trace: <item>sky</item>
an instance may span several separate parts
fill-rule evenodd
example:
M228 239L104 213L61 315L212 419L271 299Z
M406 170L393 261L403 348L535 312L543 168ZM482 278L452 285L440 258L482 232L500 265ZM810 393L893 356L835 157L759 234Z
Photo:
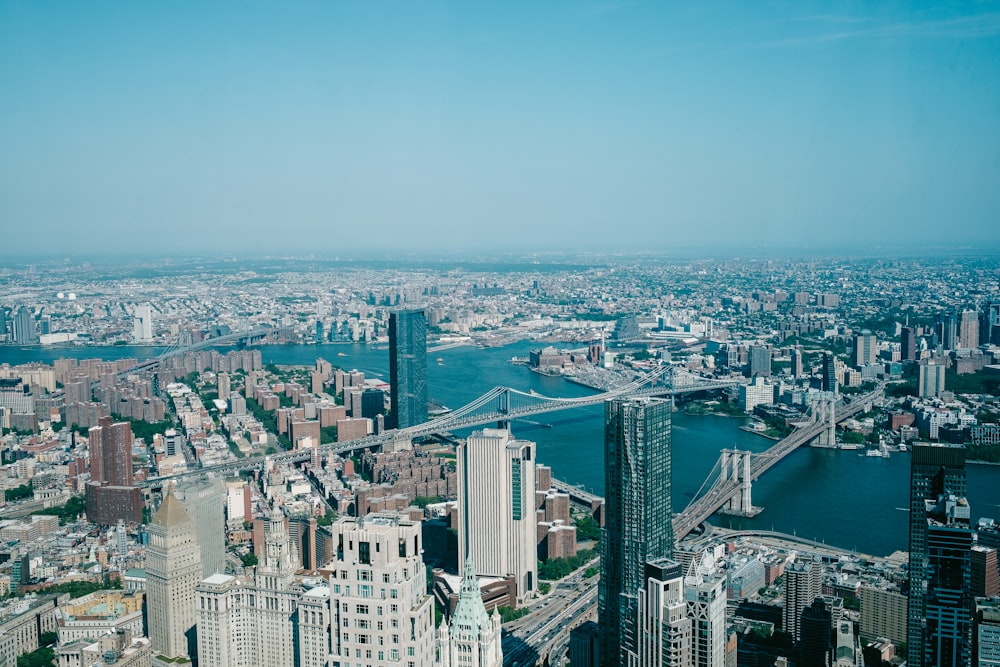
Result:
M1000 2L935 3L899 2L432 2L299 1L295 2L33 2L0 0L0 255L353 254L551 250L804 249L949 245L1000 247Z

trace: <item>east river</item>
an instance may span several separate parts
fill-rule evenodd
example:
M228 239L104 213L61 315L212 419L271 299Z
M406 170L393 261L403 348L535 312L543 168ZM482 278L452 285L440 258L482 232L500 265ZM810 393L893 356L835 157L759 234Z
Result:
M823 541L844 549L881 556L907 548L909 454L895 453L888 459L861 456L855 451L803 448L792 453L753 485L753 503L765 509L755 519L712 518L713 522L730 527L769 529ZM525 357L536 344L524 342L500 348L460 347L428 353L428 381L431 401L455 409L500 384L553 397L570 397L590 394L591 390L558 378L541 376L510 362L512 356ZM556 477L603 494L602 408L598 406L538 415L530 423L514 422L515 435L538 442L539 461L551 467ZM764 451L773 442L740 429L744 419L712 416L691 416L678 412L674 414L672 447L673 479L672 495L675 511L682 510L701 487L724 447ZM319 356L342 368L362 370L368 376L388 379L388 351L385 345L328 344L261 347L264 362L282 365L311 365ZM0 345L0 363L51 362L59 357L142 358L157 356L161 348L119 347L22 348ZM990 516L1000 519L1000 467L972 463L968 467L968 493L973 517Z

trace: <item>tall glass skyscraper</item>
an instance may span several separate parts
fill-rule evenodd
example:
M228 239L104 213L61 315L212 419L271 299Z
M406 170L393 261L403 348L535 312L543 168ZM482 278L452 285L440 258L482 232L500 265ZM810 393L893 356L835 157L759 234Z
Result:
M944 496L966 499L965 448L959 445L919 444L913 447L911 459L910 506L908 634L907 639L907 664L911 667L931 667L938 664L925 650L938 640L928 636L927 617L928 587L934 588L935 571L942 563L940 550L936 545L934 557L937 567L932 568L928 537L929 527L937 527L933 519L929 520L928 500L935 504ZM936 534L931 546L941 541ZM937 633L942 628L931 627ZM966 523L968 508L965 504ZM941 616L937 610L933 615Z
M426 422L428 414L426 346L427 323L424 311L420 309L410 309L391 312L389 317L391 406L390 427L397 428L404 428Z
M605 526L602 530L601 555L601 578L599 586L600 665L608 667L617 667L628 663L627 655L638 655L639 629L638 619L639 591L646 588L645 569L646 562L673 556L674 538L672 526L671 481L671 400L633 398L609 400L605 405Z

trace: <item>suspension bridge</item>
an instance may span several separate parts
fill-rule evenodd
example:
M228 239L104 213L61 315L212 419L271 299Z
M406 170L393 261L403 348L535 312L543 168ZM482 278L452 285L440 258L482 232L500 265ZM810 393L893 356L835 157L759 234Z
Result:
M664 396L726 388L735 385L734 381L705 378L675 366L661 366L631 382L602 393L574 398L555 398L502 386L496 387L463 407L418 425L343 442L323 444L316 448L288 451L268 456L250 457L223 464L195 469L174 475L151 478L140 484L145 487L161 486L165 483L187 477L211 473L226 475L256 468L267 462L278 463L296 463L309 460L316 449L323 453L344 454L371 448L393 451L410 448L414 439L426 436L490 424L504 423L540 414L601 404L610 398L646 396Z
M799 423L793 432L762 453L754 454L748 451L724 450L701 488L684 511L676 515L673 521L674 539L679 541L717 511L752 517L760 508L753 507L751 493L752 483L798 447L817 439L827 446L835 446L830 439L836 424L857 414L871 409L875 401L883 396L884 384L880 383L872 392L854 398L845 404L821 400L814 408L811 420Z

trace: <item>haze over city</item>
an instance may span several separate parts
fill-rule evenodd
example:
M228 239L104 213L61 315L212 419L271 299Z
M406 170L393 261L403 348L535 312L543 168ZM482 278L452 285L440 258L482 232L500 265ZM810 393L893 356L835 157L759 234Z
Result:
M1000 73L1000 7L995 3L940 7L869 3L764 3L677 7L664 3L520 3L497 5L450 3L225 3L205 5L0 3L0 75L5 101L0 113L0 208L5 236L0 255L48 254L351 253L539 248L675 250L679 248L805 249L852 247L994 246L1000 198L1000 109L995 101Z

